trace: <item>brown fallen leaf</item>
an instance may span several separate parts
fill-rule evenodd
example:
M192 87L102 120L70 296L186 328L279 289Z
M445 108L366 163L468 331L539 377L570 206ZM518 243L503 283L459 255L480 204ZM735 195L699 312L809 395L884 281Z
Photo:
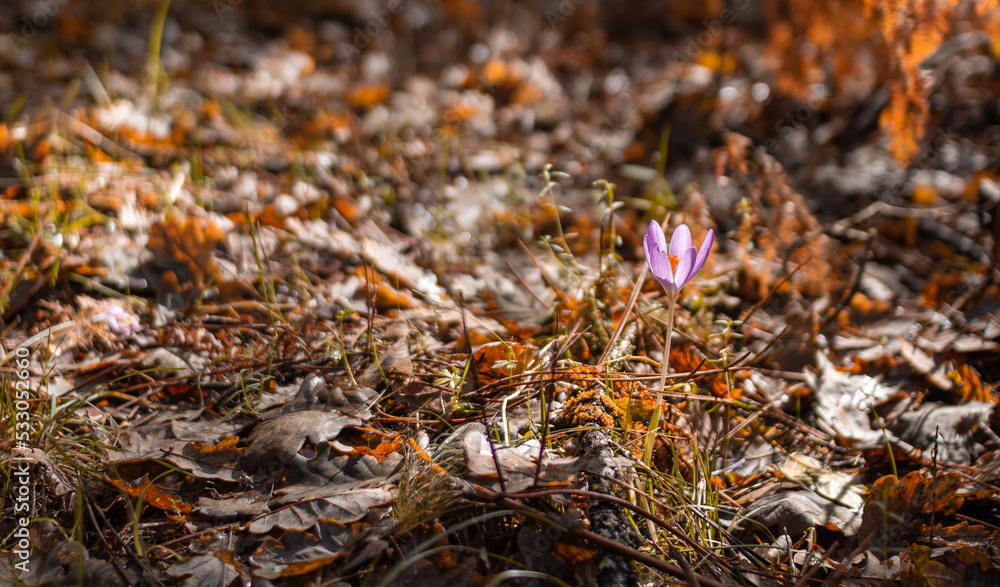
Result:
M135 499L139 499L152 506L170 513L179 514L187 514L193 509L191 505L186 503L181 499L173 495L162 492L145 476L130 483L115 479L107 479L108 483L113 485L127 495Z

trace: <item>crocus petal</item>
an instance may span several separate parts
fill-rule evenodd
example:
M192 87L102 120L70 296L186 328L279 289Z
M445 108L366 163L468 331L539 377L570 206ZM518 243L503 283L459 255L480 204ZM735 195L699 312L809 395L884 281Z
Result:
M714 230L710 229L709 230L699 250L692 270L691 277L697 274L702 268L707 260L709 254L714 243Z
M664 234L658 223L651 221L649 229L643 240L644 251L651 271L656 279L667 288L667 283L673 284L673 272L666 251L667 247Z
M696 250L692 247L685 252L681 256L674 273L674 282L678 290L682 288L696 273L692 271L696 257Z
M672 233L669 249L670 255L679 259L692 247L692 242L690 230L687 226L682 224Z
M658 279L658 281L664 289L669 295L674 295L679 289L676 284L672 276L664 279Z
M671 291L675 290L674 279L670 265L665 252L657 252L653 251L652 255L647 255L647 259L652 273L654 277L666 290Z
M647 237L651 237L659 249L665 252L667 249L667 242L663 231L659 223L651 219L647 233Z
M674 286L675 280L673 276L671 267L666 259L665 256L655 257L651 259L650 266L653 276L666 288L671 290Z

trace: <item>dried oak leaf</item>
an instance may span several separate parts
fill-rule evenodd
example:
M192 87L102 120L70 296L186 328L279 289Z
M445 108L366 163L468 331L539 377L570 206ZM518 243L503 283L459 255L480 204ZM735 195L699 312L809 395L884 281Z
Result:
M226 237L224 230L213 221L188 216L175 212L166 216L163 221L151 226L147 249L154 254L154 263L163 270L174 272L181 283L193 282L196 289L200 290L206 282L217 280L219 269L213 251Z
M995 560L981 550L970 546L966 546L950 550L946 550L940 558L945 566L962 574L966 580L964 585L995 585L1000 584L1000 569L997 568ZM995 544L997 536L993 535L992 540ZM974 578L979 582L969 581Z
M517 343L500 341L483 345L472 354L473 367L480 385L486 385L524 373L534 356L534 349Z
M858 513L812 491L788 491L767 496L756 500L743 513L744 518L734 526L734 533L738 534L759 527L779 530L793 536L801 535L810 527L827 529L854 536L861 525Z
M404 337L397 341L389 348L379 352L378 357L378 362L372 362L357 378L358 383L363 386L371 388L381 388L383 384L390 383L404 388L413 376L413 365L410 355L407 339Z
M306 468L308 461L316 456L319 444L335 440L345 426L356 426L361 424L361 419L325 410L305 410L277 415L274 419L259 424L251 434L248 445L241 461L243 467L251 471L266 471L276 468L288 468L296 481L310 475Z
M360 278L366 280L370 294L374 301L377 310L410 309L417 305L416 301L405 289L401 289L391 283L389 279L377 272L369 270L367 266L357 266L354 273Z
M810 456L798 454L790 454L777 470L784 478L804 486L822 496L852 509L860 511L864 507L863 486L853 483L853 479L850 475L826 468L820 461Z
M922 448L925 454L929 454L936 449L938 461L963 465L970 464L985 451L984 444L992 440L994 436L989 426L997 404L978 402L970 402L957 406L950 406L935 402L927 402L916 409L907 411L890 423L889 428L902 441Z
M864 375L851 374L840 371L823 352L816 354L820 369L818 375L807 371L807 386L813 390L815 399L814 412L818 420L817 427L836 437L845 445L857 448L873 448L885 444L885 431L875 430L871 424L869 413L874 406L892 395L894 390L883 384L878 379Z
M963 487L962 478L952 473L940 473L933 477L918 471L912 471L900 480L892 475L882 477L873 484L866 500L859 536L873 537L872 547L877 550L900 546L910 537L924 530L924 521L929 522L932 513L940 519L955 513L964 504L964 496L957 491Z
M312 527L321 519L328 519L347 524L356 522L370 513L373 509L391 504L395 499L396 492L389 486L359 488L356 484L344 483L328 487L310 488L311 494L297 491L290 494L303 499L284 507L279 507L254 519L247 528L250 533L263 534L275 529L304 531ZM322 497L315 496L324 493Z
M540 469L537 464L540 449L537 439L514 446L499 446L491 443L485 434L485 428L480 424L476 423L456 432L461 432L461 443L469 475L475 482L496 490L500 490L499 474L503 475L505 488L509 491L520 491L535 486L536 472L538 473L537 484L541 486L565 486L573 484L581 470L586 464L583 459L554 456L547 451L542 451L542 461Z
M958 3L954 0L865 0L865 11L868 17L878 23L879 27L885 38L887 47L895 53L894 79L889 79L890 101L880 118L880 125L890 137L889 151L901 165L908 163L919 150L918 142L923 136L930 109L927 99L932 85L921 74L922 64L941 46L949 27L949 18Z
M200 497L193 510L194 514L205 518L218 519L236 519L258 515L269 511L267 504L267 496L255 490L248 490L232 497L220 499L215 499L204 497Z
M365 421L372 417L370 407L376 400L378 393L370 387L360 386L336 385L317 375L311 375L304 379L293 397L282 406L281 411L286 413L309 409L324 408L328 411L333 411ZM396 372L398 363L389 363L389 355L383 355L383 369ZM406 355L406 362L410 358Z
M926 530L927 534L933 536L936 545L942 543L957 547L970 544L983 545L994 533L984 526L963 521L950 526L936 525Z
M230 422L214 423L202 421L194 422L175 421L165 424L150 424L125 431L118 438L118 450L110 451L108 457L121 473L157 470L163 466L157 461L166 461L193 476L202 479L216 479L238 483L240 475L235 466L242 448L235 445L230 437L239 428L239 424Z
M928 585L934 587L945 587L953 585L964 585L961 574L932 559L930 547L913 544L901 555L901 573L900 578L904 586L921 586Z
M109 483L113 485L132 498L139 499L152 506L167 512L175 514L186 514L192 511L192 506L177 497L161 491L144 476L130 484L117 479L108 479Z
M963 402L988 402L996 404L1000 399L992 393L991 388L983 382L975 368L966 363L962 363L947 371L946 375L955 385L954 389L960 396Z
M311 533L289 531L285 537L286 542L295 542L293 544L270 550L260 556L254 556L255 574L268 579L275 579L286 577L300 576L327 566L347 554L341 543L350 538L350 528L345 526L346 536L332 536L325 531L319 538Z

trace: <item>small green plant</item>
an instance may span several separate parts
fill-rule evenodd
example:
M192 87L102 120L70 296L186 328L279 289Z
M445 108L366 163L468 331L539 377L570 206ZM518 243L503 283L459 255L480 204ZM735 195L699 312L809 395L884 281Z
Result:
M561 171L554 171L551 164L546 164L542 171L542 177L544 186L539 195L539 200L548 195L551 199L555 211L554 219L557 234L554 238L548 235L543 235L539 240L539 244L550 251L560 263L564 270L576 277L581 279L586 272L586 268L578 263L572 252L567 240L560 218L560 212L571 212L571 209L561 205L556 201L555 192L559 186L558 179L570 178L569 174Z
M165 89L166 75L162 73L162 67L160 55L163 31L171 0L162 0L153 19L148 43L147 60L147 70L153 102L154 110L158 110L160 96Z

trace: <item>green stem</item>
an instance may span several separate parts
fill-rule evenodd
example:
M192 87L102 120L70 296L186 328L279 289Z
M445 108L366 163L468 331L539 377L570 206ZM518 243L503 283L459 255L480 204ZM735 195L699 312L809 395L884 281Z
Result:
M677 295L668 295L668 306L667 329L665 337L661 376L657 392L656 401L646 434L644 450L644 462L646 466L650 466L653 447L660 417L662 397L665 390L666 380L669 367L669 358Z

